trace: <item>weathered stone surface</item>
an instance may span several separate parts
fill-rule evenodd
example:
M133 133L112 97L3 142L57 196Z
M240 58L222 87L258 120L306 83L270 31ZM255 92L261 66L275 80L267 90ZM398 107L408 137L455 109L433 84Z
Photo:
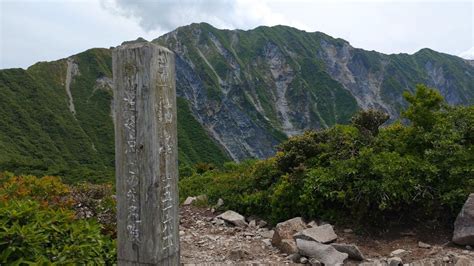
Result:
M389 266L399 266L403 265L403 262L401 258L399 257L392 257L387 260Z
M427 249L431 248L431 245L428 244L421 241L418 242L418 246L419 248L423 248Z
M454 226L453 242L460 245L474 245L474 193L471 193L465 203L463 207L457 217L455 221Z
M357 260L364 260L364 256L363 255L357 246L353 244L335 243L330 244L337 250L340 252L342 252L348 254L349 258Z
M304 222L301 218L302 217L297 217L277 224L274 230L274 233L272 239L272 244L278 248L280 248L280 244L283 239L288 239L293 240L293 235L298 232L305 229L306 228L306 224Z
M358 266L384 266L388 265L386 261L384 260L375 260L371 261L365 262L358 264Z
M196 202L196 197L193 197L189 196L189 198L188 196L184 202L183 201L183 206L191 205L195 200Z
M217 216L216 218L221 219L227 222L237 226L245 227L248 225L246 221L245 222L245 217L236 212L232 211L233 210L229 210Z
M298 249L295 240L291 239L282 239L278 247L282 253L291 254L298 253Z
M272 239L274 234L274 230L263 230L259 232L260 236L264 237L262 238L267 238Z
M399 249L392 251L390 255L391 256L402 256L407 253L407 251L403 249Z
M321 262L314 258L310 258L312 259L309 259L308 263L312 266L321 266Z
M471 259L465 256L459 255L461 256L456 256L455 261L455 266L470 266L474 265L474 260Z
M252 220L249 222L249 226L252 228L256 228L257 226L256 220Z
M235 249L237 250L232 250L228 252L227 258L231 260L236 261L248 259L252 258L251 257L248 251L241 249Z
M139 263L157 265L179 265L180 258L179 253L178 188L178 165L176 100L175 55L166 48L147 42L122 45L113 49L112 54L114 92L115 148L115 161L117 196L117 249L119 265L128 263L135 264Z
M201 202L207 202L208 200L208 199L207 195L200 195L196 197L196 201Z
M328 224L325 224L320 226L306 229L299 232L294 235L295 240L296 239L300 239L311 240L316 241L322 243L329 243L334 241L338 238L334 231L332 225Z
M286 259L296 263L299 263L301 258L302 258L300 254L296 253L294 253L286 257Z
M312 221L308 223L308 227L317 227L318 225L316 221Z
M343 261L349 257L346 253L342 253L336 250L333 246L324 244L314 241L310 241L302 239L296 239L297 246L300 254L307 257L314 258L326 265L334 265L339 264L345 262Z
M217 208L219 208L224 205L224 203L223 199L219 198L215 206Z
M299 263L304 264L308 263L308 259L305 257L301 256L300 261L299 259Z

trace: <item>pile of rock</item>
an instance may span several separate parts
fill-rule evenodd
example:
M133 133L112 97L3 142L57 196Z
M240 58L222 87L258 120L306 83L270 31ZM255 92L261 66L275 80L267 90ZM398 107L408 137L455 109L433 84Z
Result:
M301 217L297 217L277 224L273 231L268 229L265 221L257 219L247 218L234 211L229 210L217 215L211 215L207 221L211 224L210 233L217 231L221 232L218 240L207 243L207 239L198 238L200 234L193 235L188 244L196 243L204 246L206 242L210 248L216 245L223 246L222 250L211 249L215 254L221 256L220 262L237 261L257 261L260 255L272 256L272 262L292 262L300 264L321 265L338 265L342 264L371 266L380 265L394 266L399 265L408 265L412 266L425 265L473 265L471 251L474 221L474 193L469 198L457 219L453 241L458 244L466 245L461 255L458 251L453 252L438 245L432 245L419 241L417 245L418 251L412 248L394 250L385 257L377 255L372 258L365 258L361 251L354 243L342 243L353 230L344 229L344 235L339 239L332 225L322 222L318 224L314 220L306 224ZM207 197L202 196L188 198L182 205L194 205L202 201L207 201ZM413 256L419 256L420 250L425 250L429 256L420 261L414 261ZM223 207L223 201L219 200L217 204L207 209L209 213L214 213L213 209ZM242 243L246 241L248 245L231 248L232 243ZM187 240L190 236L183 235L183 240ZM202 225L203 230L206 225ZM221 254L227 252L225 256Z
M309 263L312 265L319 265L323 263L326 265L333 265L342 263L348 258L356 260L364 260L364 257L356 245L343 243L334 243L338 238L334 230L332 225L328 224L317 225L314 221L307 225L299 216L281 223L277 224L271 243L285 253L290 255L287 257L297 263Z

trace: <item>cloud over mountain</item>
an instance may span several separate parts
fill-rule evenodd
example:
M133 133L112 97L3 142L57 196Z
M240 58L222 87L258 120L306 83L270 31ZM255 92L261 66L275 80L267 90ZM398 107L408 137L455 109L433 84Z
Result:
M142 28L147 31L157 30L164 31L170 31L177 27L195 22L207 22L215 26L222 28L245 28L254 27L260 25L269 25L289 23L283 16L271 10L264 1L238 0L196 0L198 1L182 0L146 1L124 0L101 0L101 3L104 8L116 14L136 19Z

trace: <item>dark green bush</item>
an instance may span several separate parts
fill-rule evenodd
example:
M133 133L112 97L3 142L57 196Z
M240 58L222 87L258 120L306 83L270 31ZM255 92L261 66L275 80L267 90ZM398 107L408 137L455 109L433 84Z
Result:
M216 170L194 175L181 182L181 196L207 194L212 201L220 197L224 199L227 207L251 215L258 215L275 222L296 216L311 218L323 218L334 222L367 223L389 226L394 224L409 223L424 219L435 220L444 225L450 225L470 192L474 191L473 145L474 141L474 107L450 107L444 104L439 92L419 84L415 94L405 94L409 105L403 116L408 119L405 123L397 122L384 128L378 128L389 117L377 111L362 111L356 114L351 125L339 125L323 130L306 132L302 135L293 137L281 144L275 157L265 160L242 165L226 164L223 171Z
M87 219L75 220L73 211L63 210L54 210L50 208L43 208L36 202L28 200L11 200L4 202L0 202L0 264L7 264L35 263L46 264L56 263L61 264L114 264L116 259L116 250L114 241L109 237L101 234L101 226L93 220Z

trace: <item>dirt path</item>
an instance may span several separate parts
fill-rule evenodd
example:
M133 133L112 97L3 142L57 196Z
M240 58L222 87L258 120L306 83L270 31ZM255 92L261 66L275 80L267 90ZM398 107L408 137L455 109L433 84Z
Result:
M220 265L224 264L239 265L296 265L287 258L287 254L282 253L270 244L271 233L269 229L265 228L250 227L242 228L216 223L214 219L216 215L207 209L190 206L183 206L180 210L180 216L181 262L187 265L197 264L202 265ZM410 263L430 258L439 262L443 265L450 265L447 259L451 262L455 262L455 256L463 256L472 260L470 265L474 265L474 251L461 247L452 245L449 241L450 235L446 232L431 233L421 232L393 232L383 236L375 237L362 237L341 228L335 228L338 238L337 242L351 243L356 244L370 262L390 257L390 253L397 249L403 249L408 252L402 258L404 263ZM417 245L420 240L432 246L429 248L421 248ZM348 265L355 265L359 262L349 261ZM448 263L442 263L444 258Z

